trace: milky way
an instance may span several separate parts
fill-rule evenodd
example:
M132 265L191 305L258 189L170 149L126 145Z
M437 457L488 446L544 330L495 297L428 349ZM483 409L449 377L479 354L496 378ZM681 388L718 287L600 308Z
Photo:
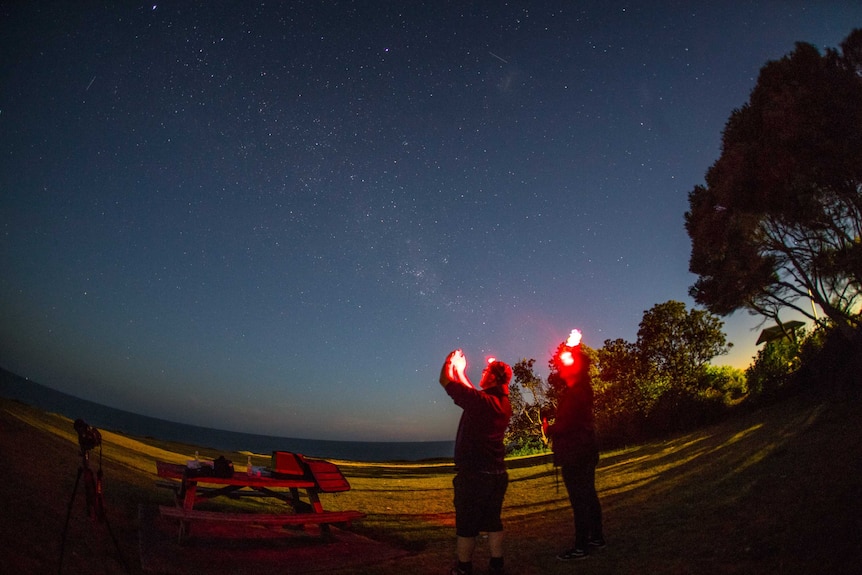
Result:
M644 311L671 299L689 304L688 240L682 223L688 194L719 155L721 131L732 110L744 104L763 64L791 52L797 40L834 48L862 18L858 2L776 3L741 8L714 2L670 2L644 9L622 3L367 2L132 4L83 9L75 3L15 3L1 8L0 39L0 366L62 391L146 415L233 430L325 439L450 439L459 413L436 384L439 366L451 348L462 347L475 373L487 353L509 362L533 356L541 373L551 351L577 326L592 348L619 337L633 342ZM716 362L745 367L755 351L757 319L741 313L724 320L734 353Z

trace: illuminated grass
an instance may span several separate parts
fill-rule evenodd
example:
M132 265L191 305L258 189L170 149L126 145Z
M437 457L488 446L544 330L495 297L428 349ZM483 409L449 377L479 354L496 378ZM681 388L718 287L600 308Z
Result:
M853 572L862 556L857 534L862 510L862 418L858 418L858 403L822 404L799 399L716 426L663 441L603 454L597 475L609 546L596 557L576 565L579 574L653 573L766 573ZM338 462L353 487L350 492L321 495L326 509L357 509L369 515L352 526L355 531L410 551L410 555L391 565L377 565L367 573L381 575L409 572L417 575L442 572L453 556L452 463L400 464ZM503 510L507 534L507 562L513 573L569 573L572 567L555 561L554 554L570 543L571 515L562 481L546 455L510 460L510 485ZM199 451L202 457L217 457L219 453L207 448L130 437L102 430L104 458L111 482L108 497L132 519L139 504L170 503L170 493L154 487L156 459L183 462ZM58 443L53 450L74 452L78 441L70 420L0 399L0 417L20 419ZM137 531L133 522L121 528L132 550ZM14 548L14 553L39 555L39 548L28 551L25 543ZM271 505L268 501L242 503L243 508ZM224 453L230 459L244 463L246 455ZM480 541L477 557L487 557L487 550ZM71 478L65 477L60 493L69 488ZM74 464L74 454L66 458Z

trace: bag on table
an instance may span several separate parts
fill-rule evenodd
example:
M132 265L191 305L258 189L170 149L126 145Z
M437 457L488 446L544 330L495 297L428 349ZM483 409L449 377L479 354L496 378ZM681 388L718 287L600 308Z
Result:
M186 467L184 470L184 477L189 478L206 477L210 477L214 475L214 470L212 466L208 465L202 465L197 468L192 468Z
M234 473L233 463L223 456L220 456L213 461L213 470L212 475L216 477L227 478L232 477Z

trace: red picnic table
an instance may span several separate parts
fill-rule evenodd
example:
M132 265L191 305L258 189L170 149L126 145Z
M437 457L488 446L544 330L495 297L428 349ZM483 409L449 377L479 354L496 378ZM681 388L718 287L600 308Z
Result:
M340 492L350 490L350 485L336 465L328 461L301 458L304 470L303 475L283 476L266 470L259 475L236 471L227 477L204 475L184 465L160 461L156 461L157 474L161 479L159 486L173 488L175 495L176 506L159 505L162 516L180 519L179 541L183 542L190 532L190 523L194 521L206 521L277 526L316 524L320 526L321 534L326 541L331 539L329 524L348 524L354 519L362 518L366 514L356 511L325 511L319 497L320 493ZM197 502L223 496L232 498L251 497L272 497L286 503L293 512L265 513L242 513L198 510L194 508ZM304 491L307 501L303 501L300 490Z

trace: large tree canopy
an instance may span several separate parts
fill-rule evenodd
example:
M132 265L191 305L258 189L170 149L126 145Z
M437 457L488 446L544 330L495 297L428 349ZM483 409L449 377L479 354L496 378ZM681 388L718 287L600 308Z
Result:
M651 377L672 386L695 388L702 379L706 364L716 356L726 354L730 347L722 330L723 322L705 310L694 309L687 311L684 303L671 300L657 305L645 312L638 331L638 338L635 347L642 363L647 366Z
M686 228L692 244L689 270L699 277L690 292L694 300L722 316L743 308L778 321L780 311L790 308L814 320L813 301L838 326L844 328L860 325L859 304L862 285L862 63L862 30L854 30L841 45L841 51L828 50L822 55L813 45L799 43L791 54L778 61L766 63L747 104L732 112L723 132L721 156L706 173L706 186L696 186L689 196L690 209L685 216Z

